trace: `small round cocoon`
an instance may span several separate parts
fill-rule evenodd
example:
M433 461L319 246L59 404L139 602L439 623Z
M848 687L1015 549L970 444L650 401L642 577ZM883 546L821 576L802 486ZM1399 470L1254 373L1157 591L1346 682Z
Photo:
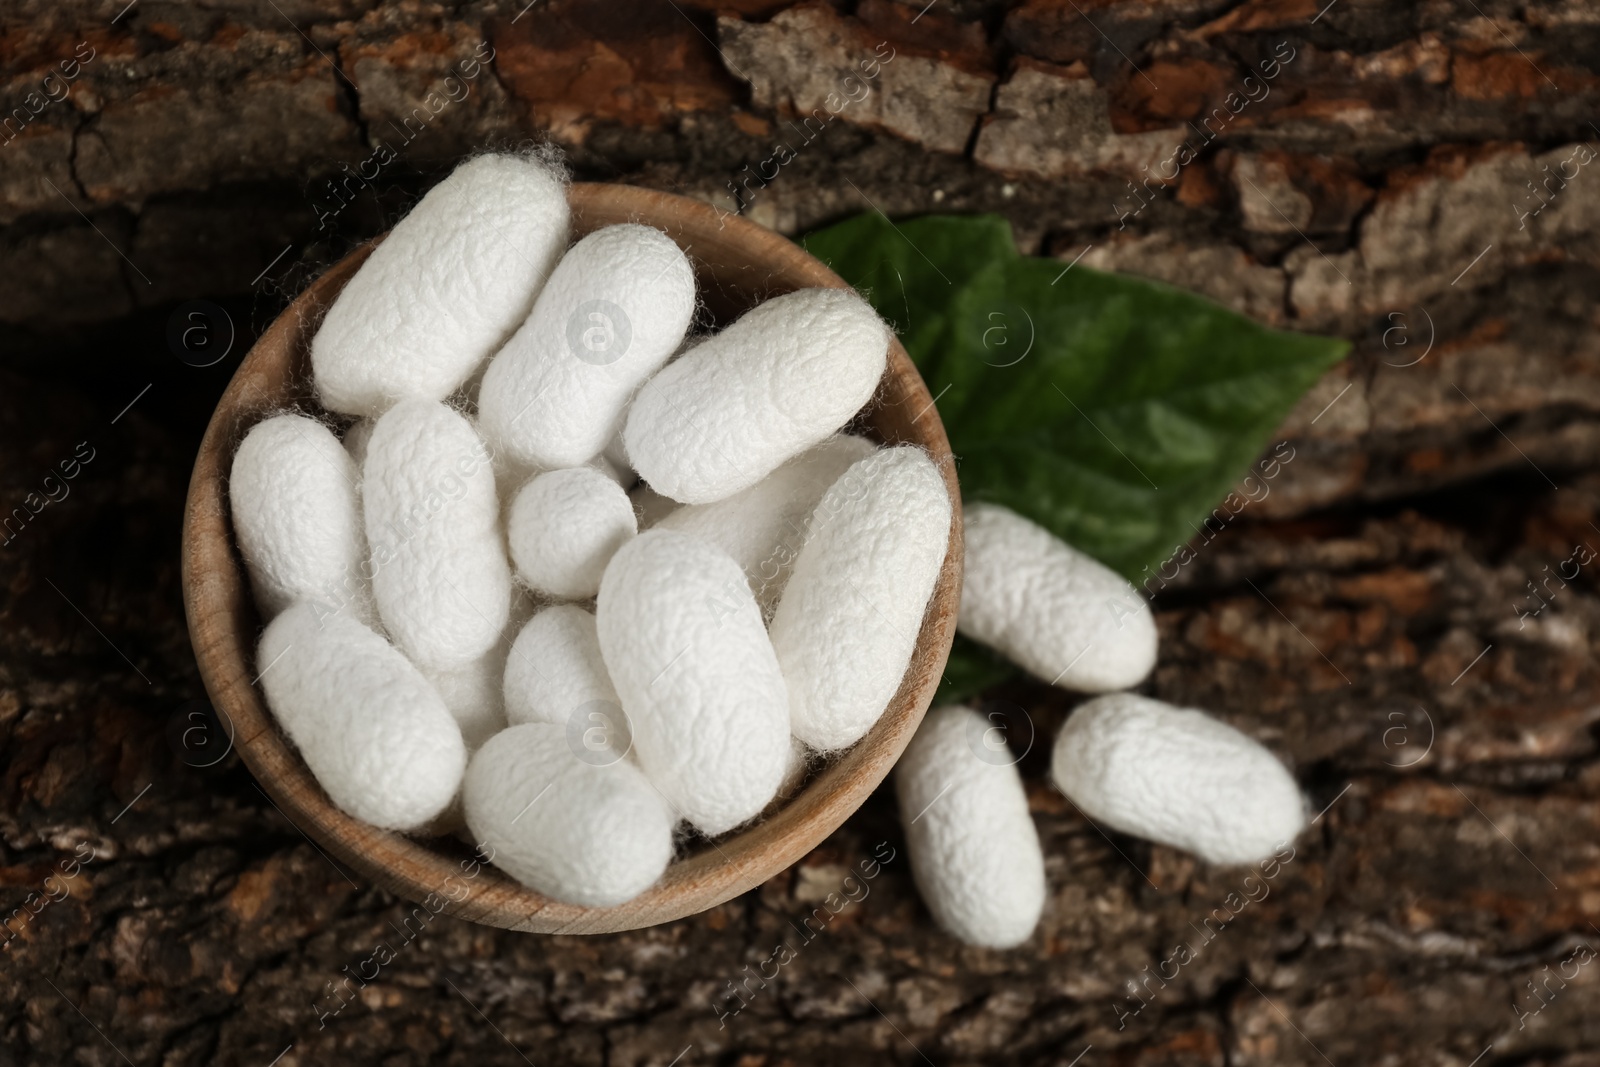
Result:
M491 738L472 758L463 785L464 816L476 842L486 842L494 849L493 863L527 886L556 900L588 907L610 907L632 899L657 881L673 855L673 814L636 765L623 759L602 767L579 758L570 750L562 726L546 723L528 723L510 727Z
M369 586L361 567L366 544L357 496L357 470L337 438L322 423L300 414L280 414L256 424L244 437L233 457L228 488L232 518L239 547L248 569L261 615L268 620L298 600L317 600L331 608L344 609L363 622L374 620Z
M796 738L827 753L853 745L872 727L900 686L947 550L953 508L943 480L929 456L911 445L880 450L851 466L826 492L812 514L804 542L771 623L770 635L789 690L791 727Z
M713 503L682 506L658 521L659 528L673 529L703 537L727 551L744 570L763 610L769 612L778 600L804 538L807 520L826 490L854 463L875 451L877 446L863 438L840 434L789 460L753 486Z
M641 767L678 813L708 836L720 834L759 814L775 794L789 761L790 739L785 685L758 607L737 562L709 542L674 531L652 529L628 542L614 555L602 581L597 604L597 630L605 662L632 727L634 750Z
M379 419L370 439L363 475L363 508L374 567L373 590L383 623L396 644L420 667L435 671L464 667L493 649L508 621L511 597L511 575L501 536L493 469L482 442L464 417L443 403L413 400L395 406Z
M593 467L578 467L546 472L533 478L517 492L509 510L506 534L518 577L533 590L566 600L593 597L600 587L601 577L614 553L638 532L634 509L625 491L605 473Z
M587 726L588 711L620 709L620 701L608 673L600 649L595 616L575 605L553 605L536 614L519 633L506 664L504 686L507 715L510 723L545 722L566 725L577 717Z
M991 724L976 712L960 705L931 709L895 768L895 785L914 878L923 899L941 927L965 943L994 948L1012 948L1029 939L1041 914L1047 890L1041 846L1015 762L1006 748L995 749L984 741Z
M1127 581L1106 566L1066 544L1043 527L1000 505L976 503L964 509L965 567L958 626L961 633L992 648L1047 683L1084 692L1105 692L1133 687L1145 678L1156 663L1158 632L1147 601Z
M625 421L624 442L633 467L657 491L683 503L701 504L723 499L758 482L786 460L819 443L838 430L869 401L885 369L890 332L870 306L850 289L803 289L768 300L664 368L639 391Z
M1297 836L1305 825L1304 801L1292 776L1271 752L1241 732L1197 710L1179 708L1134 694L1116 693L1090 700L1073 711L1058 735L1052 753L1052 777L1060 790L1089 817L1120 831L1188 851L1213 864L1244 864L1260 861Z
M557 168L533 157L485 154L464 163L426 195L369 256L335 299L311 344L311 361L318 398L329 411L375 416L402 399L442 400L457 390L525 318L566 244L569 215L564 174Z
M384 829L406 831L419 830L447 810L462 781L468 757L459 727L435 689L399 651L363 624L344 616L328 615L312 602L300 601L283 612L265 629L258 648L257 667L269 707L333 802L350 815Z
M669 359L684 336L695 310L694 270L678 246L663 231L644 225L622 223L597 230L576 243L555 268L528 317L488 366L479 395L480 422L489 445L527 465L554 468L580 466L600 454L614 435L628 401L640 385Z

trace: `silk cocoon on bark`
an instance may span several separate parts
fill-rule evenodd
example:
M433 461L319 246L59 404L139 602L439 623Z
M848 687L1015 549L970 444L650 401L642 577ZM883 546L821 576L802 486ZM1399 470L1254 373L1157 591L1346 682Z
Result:
M1128 692L1099 697L1076 708L1058 734L1052 753L1052 776L1058 787L1091 818L1121 831L1187 851L1215 864L1243 864L1264 860L1282 843L1292 841L1305 826L1304 802L1294 778L1270 751L1240 731L1197 710L1179 708Z
M1010 948L1025 942L1036 927L1046 896L1046 881L1039 837L1029 812L1026 794L1008 747L989 743L990 722L967 707L947 706L930 710L896 767L895 784L915 882L938 925L964 942L987 947Z
M992 648L1047 683L1085 692L1102 692L1137 686L1155 665L1158 633L1148 603L1126 580L1102 564L1061 541L1044 528L1000 505L975 503L964 509L965 567L958 627L963 634Z

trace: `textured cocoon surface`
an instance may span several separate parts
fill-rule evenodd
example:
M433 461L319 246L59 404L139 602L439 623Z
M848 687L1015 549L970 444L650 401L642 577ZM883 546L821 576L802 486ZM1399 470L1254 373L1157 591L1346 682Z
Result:
M777 602L804 538L807 519L826 490L854 463L875 451L877 446L863 438L839 434L788 461L753 486L713 503L681 507L662 518L657 525L706 538L728 552L742 567L763 610L769 612Z
M576 715L601 703L620 709L620 702L606 669L601 652L594 615L575 605L553 605L536 614L518 634L506 666L504 685L507 715L510 723L547 722L566 726Z
M550 468L579 466L600 454L614 435L630 396L672 355L688 328L695 306L694 276L687 259L667 234L648 226L624 223L597 230L576 243L556 266L527 319L490 363L479 396L480 424L491 446L528 465Z
M625 422L624 441L633 467L657 491L686 504L710 503L753 485L791 457L819 443L843 426L871 397L886 367L889 332L873 310L853 291L842 289L804 289L768 300L664 368L638 392Z
M916 447L902 446L879 451L853 465L827 491L812 514L806 535L769 631L789 690L791 727L796 737L824 753L846 747L860 739L877 720L901 684L948 546L952 508L942 477L928 456Z
M635 765L623 759L602 767L580 759L570 750L562 727L547 723L529 723L510 727L489 740L472 758L463 787L465 817L475 840L491 845L495 864L521 882L548 897L583 906L610 907L631 899L655 883L672 857L674 818L669 808Z
M990 723L976 712L958 705L931 709L895 768L895 784L915 881L926 905L941 927L964 942L987 947L1011 948L1027 940L1037 924L1047 892L1041 846L1014 758L1004 742L994 743Z
M507 725L502 695L502 682L506 660L504 647L498 647L478 659L458 668L425 672L425 676L434 687L457 723L469 752L477 749L491 736Z
M595 596L607 563L618 549L637 532L636 516L626 492L612 479L594 467L577 467L538 474L518 491L508 512L507 539L518 577L533 590L568 600Z
M402 654L376 633L353 619L321 613L316 604L302 600L283 612L266 628L258 647L257 668L269 707L333 802L346 813L386 830L418 830L445 811L461 783L468 758L459 727L434 688Z
M708 835L720 834L757 815L775 794L788 763L790 743L785 686L758 607L737 562L709 542L674 531L651 530L629 541L613 558L602 581L597 608L598 635L605 662L631 724L635 751L641 767L682 816Z
M509 155L483 155L466 162L432 189L374 250L336 298L311 344L311 359L318 398L330 411L375 416L402 399L442 400L458 389L527 316L539 291L566 244L569 213L564 176L559 170L535 159Z
M1271 855L1279 844L1293 840L1305 825L1304 803L1294 779L1271 752L1239 731L1194 709L1181 709L1134 694L1120 693L1096 698L1075 709L1059 733L1052 752L1052 775L1058 787L1089 817L1118 830L1188 851L1214 864L1254 863Z
M976 503L964 509L965 565L958 629L967 636L989 646L1046 682L1083 692L1103 692L1136 686L1151 670L1156 660L1158 633L1148 603L1124 578L1019 514L998 505Z
M501 537L493 471L480 439L465 418L441 402L405 401L380 418L372 434L363 471L363 511L374 565L373 590L382 620L395 643L423 668L436 671L463 667L489 652L508 623L512 580Z
M261 617L268 620L297 600L315 600L367 623L374 620L369 585L363 566L366 545L357 498L357 470L337 438L323 424L302 415L282 413L252 426L234 455L228 487L233 523L240 551L248 567Z
M508 656L519 617L527 618L526 606L514 600L511 619L504 632L489 652L461 667L441 670L423 670L424 674L440 695L460 727L469 753L481 746L488 738L509 725L503 693Z

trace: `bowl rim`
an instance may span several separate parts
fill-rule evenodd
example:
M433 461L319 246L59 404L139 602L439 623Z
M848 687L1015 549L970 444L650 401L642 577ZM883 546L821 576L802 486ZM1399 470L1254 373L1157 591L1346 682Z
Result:
M285 383L292 385L323 312L386 233L362 244L317 276L273 321L239 363L212 414L196 456L186 500L181 549L183 599L191 641L207 695L263 794L309 841L392 893L436 913L512 930L553 933L600 933L648 927L705 911L758 886L803 858L839 827L886 778L931 704L950 652L959 603L963 554L960 494L947 438L926 386L897 338L891 335L888 368L867 411L880 412L890 387L914 413L886 413L907 425L899 439L923 446L940 469L953 505L947 552L899 689L869 733L784 802L776 802L759 820L673 860L660 880L638 897L610 908L589 908L545 898L446 838L421 839L376 828L334 807L264 704L252 666L261 625L232 532L226 492L227 470L244 429L286 404ZM761 264L784 288L847 287L843 279L784 236L696 199L611 182L569 185L573 239L604 225L633 220L660 227L684 247L684 240ZM283 379L261 402L263 379ZM692 257L698 279L708 260Z

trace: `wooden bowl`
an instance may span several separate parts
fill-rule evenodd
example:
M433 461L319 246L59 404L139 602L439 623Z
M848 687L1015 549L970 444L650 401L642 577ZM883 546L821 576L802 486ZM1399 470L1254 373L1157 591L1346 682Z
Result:
M288 819L333 856L399 896L464 919L516 930L556 933L598 933L645 927L698 913L753 888L801 859L840 825L890 772L933 698L951 647L959 601L963 555L958 485L946 436L926 386L898 341L891 342L886 376L857 426L885 442L919 444L940 465L954 506L949 548L905 678L884 714L866 737L758 823L679 856L655 886L630 902L612 908L586 908L547 899L489 865L475 866L468 848L454 839L417 839L375 828L336 809L277 725L254 682L256 645L262 625L233 536L225 486L234 451L244 432L267 413L293 403L312 407L308 348L323 313L374 247L376 240L351 253L312 283L267 329L239 366L210 421L195 463L187 500L182 551L184 599L191 639L209 697L251 771ZM688 198L620 185L574 184L570 194L574 238L614 223L640 222L661 228L689 254L707 310L724 322L771 296L805 287L844 287L842 279L782 236Z

